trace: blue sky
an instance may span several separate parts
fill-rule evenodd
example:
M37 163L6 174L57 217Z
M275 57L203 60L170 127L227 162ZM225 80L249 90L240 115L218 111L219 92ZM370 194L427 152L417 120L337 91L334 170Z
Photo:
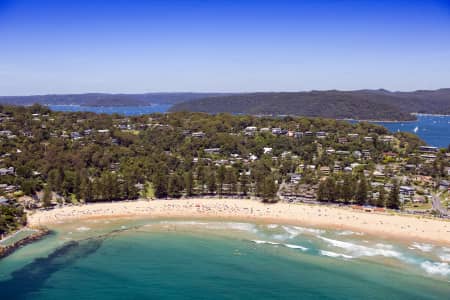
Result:
M222 1L218 0L102 1L95 0L59 1L8 1L0 0L0 95L17 95L59 93L104 92L215 91L231 92L270 91L301 91L305 90L383 88L394 90L432 89L450 86L450 1L418 0L379 1L352 0L270 1L260 0Z

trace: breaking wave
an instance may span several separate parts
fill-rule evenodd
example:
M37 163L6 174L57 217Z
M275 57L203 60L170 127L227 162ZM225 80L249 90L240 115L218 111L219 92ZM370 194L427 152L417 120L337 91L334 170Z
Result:
M331 251L320 250L320 254L324 256L326 256L336 258L342 257L343 258L350 259L354 257L345 254L333 252Z
M307 251L308 249L308 248L303 246L291 244L286 244L275 242L263 240L250 240L253 242L257 244L258 244L277 245L278 247L278 245L293 249L299 249L303 251Z
M282 226L283 229L289 234L289 238L293 238L301 234L310 234L317 235L325 233L325 231L320 229L308 228L297 226Z
M419 250L425 252L431 252L433 250L434 246L430 244L423 243L419 243L415 242L411 244L411 247Z
M323 237L318 237L331 245L345 250L349 252L353 255L357 257L367 256L369 257L376 256L380 256L398 258L402 258L402 253L398 252L391 249L390 245L378 244L377 243L376 248L369 247L361 245L353 244L353 243L336 240Z
M346 236L352 235L356 235L361 236L365 234L361 232L356 232L348 230L344 230L346 231L341 231L337 233L337 235Z
M439 258L442 260L440 261L446 262L450 262L450 254L441 254L443 255L439 255Z
M443 263L426 261L422 263L421 262L421 267L429 274L446 276L450 275L450 267L448 263Z
M253 240L251 241L257 244L265 244L276 245L280 245L280 243L268 241L260 240Z
M303 251L307 251L309 249L307 248L299 245L287 244L282 244L286 247L294 249L299 249Z

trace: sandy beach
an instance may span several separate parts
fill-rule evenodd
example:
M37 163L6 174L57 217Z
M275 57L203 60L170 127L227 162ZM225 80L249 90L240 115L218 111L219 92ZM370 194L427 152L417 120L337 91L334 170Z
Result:
M115 218L119 217L126 218L140 217L159 218L204 218L288 224L335 229L345 229L359 231L380 237L393 238L404 240L425 241L445 245L450 245L450 221L413 216L395 215L360 211L348 208L314 205L281 203L273 204L266 204L252 200L230 199L187 199L185 200L131 201L107 203L98 203L58 208L50 210L30 212L28 218L29 226L41 227L71 221L96 218Z

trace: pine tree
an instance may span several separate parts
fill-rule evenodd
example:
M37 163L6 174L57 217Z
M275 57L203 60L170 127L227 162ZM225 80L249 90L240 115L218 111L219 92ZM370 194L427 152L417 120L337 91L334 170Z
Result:
M320 201L326 201L327 199L327 188L325 182L326 181L321 180L318 187L317 194L317 200Z
M263 201L271 202L275 202L276 200L276 194L278 190L278 188L273 177L271 176L267 176L264 180L263 191L262 195L263 199Z
M169 176L168 190L168 194L169 196L174 198L178 198L182 195L183 185L183 181L181 177L178 173L174 173Z
M212 194L216 192L217 188L215 172L213 171L211 171L207 179L208 192Z
M364 175L362 174L361 174L357 187L355 198L357 204L362 205L364 205L366 201L367 197L367 190L368 192L367 182Z
M82 199L86 202L90 202L94 200L94 196L93 187L92 183L88 177L82 177L81 181L80 190L80 199Z
M379 191L379 196L375 204L379 207L385 207L386 201L386 193L384 187L382 186Z
M48 185L47 184L44 188L43 201L43 206L46 207L46 208L51 206L51 198L52 198L50 186Z
M336 183L333 177L328 177L325 181L327 194L326 197L328 201L333 201L338 198L337 191Z
M193 195L194 181L192 171L189 171L184 174L184 183L186 191L187 196L191 196Z
M205 185L207 185L207 178L204 166L201 164L200 164L197 169L197 179L199 183L200 187L200 192L203 194L205 191Z
M353 199L354 195L355 188L354 186L354 182L351 175L345 175L343 181L340 193L340 197L347 203L351 201Z
M218 192L220 196L223 192L223 187L225 180L226 173L226 169L225 169L224 165L221 165L218 170L217 174Z
M397 181L395 181L393 186L389 194L388 198L386 202L386 206L391 209L397 209L400 207L399 192L399 185Z
M240 193L245 196L246 196L249 190L248 183L248 176L243 173L240 177Z
M230 169L227 173L227 182L229 186L229 193L232 194L236 194L237 192L237 177L236 173L234 169Z
M155 196L158 198L163 198L167 197L167 179L165 175L159 169L153 177L153 181L152 179L154 190L155 188Z

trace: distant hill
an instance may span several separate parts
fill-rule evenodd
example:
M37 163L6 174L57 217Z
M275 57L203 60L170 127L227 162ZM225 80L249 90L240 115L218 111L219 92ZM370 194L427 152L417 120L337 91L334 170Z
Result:
M29 105L35 103L53 105L73 105L96 106L143 106L151 104L172 104L208 97L213 97L219 95L225 95L227 94L207 93L155 93L133 94L118 94L96 93L87 93L85 94L73 94L51 95L12 96L0 96L0 103L16 105Z
M296 115L344 119L379 120L411 120L416 118L410 113L450 114L450 89L442 89L433 91L397 92L392 92L384 90L330 91L292 92L279 92L238 94L209 97L192 101L177 103L169 111L188 111L214 113L226 112L235 114L272 115Z

